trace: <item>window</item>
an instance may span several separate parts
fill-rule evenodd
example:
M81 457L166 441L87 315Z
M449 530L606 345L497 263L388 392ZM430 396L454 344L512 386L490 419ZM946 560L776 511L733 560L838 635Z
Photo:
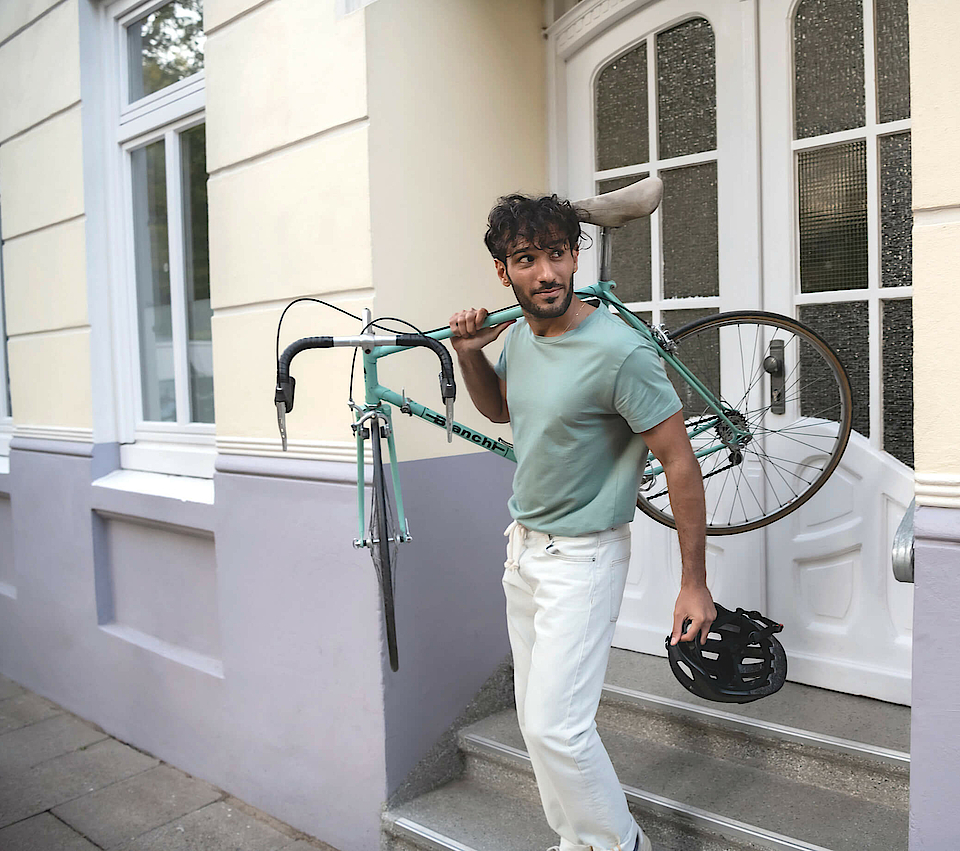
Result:
M114 227L117 259L114 298L119 318L117 336L121 461L126 468L211 477L214 454L214 416L205 144L202 0L168 0L148 3L125 0L111 6L108 14L114 45L112 70L115 137L110 142L116 167Z
M907 465L913 465L912 329L911 290L912 242L910 112L907 0L801 0L793 17L793 38L795 71L793 152L795 157L799 248L799 318L823 335L842 359L854 386L854 429Z
M618 296L647 321L664 322L674 328L719 309L716 80L715 35L708 20L694 17L643 39L600 70L594 85L595 182L598 193L613 191L649 175L660 176L665 186L660 209L649 218L635 221L613 232L613 277L618 283Z

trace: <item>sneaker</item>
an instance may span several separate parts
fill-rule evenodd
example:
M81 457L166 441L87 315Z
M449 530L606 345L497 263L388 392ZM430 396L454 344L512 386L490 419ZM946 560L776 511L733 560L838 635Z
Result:
M638 835L637 843L635 845L633 851L653 851L651 840L644 834L642 844ZM559 846L552 846L546 850L549 851L560 851Z

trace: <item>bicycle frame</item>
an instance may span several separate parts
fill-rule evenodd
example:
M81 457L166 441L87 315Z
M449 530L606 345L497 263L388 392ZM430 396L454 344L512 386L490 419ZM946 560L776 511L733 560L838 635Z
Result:
M364 424L384 421L391 467L392 483L399 524L398 543L412 540L404 511L398 473L390 406L394 406L404 413L446 429L447 417L378 383L377 363L380 359L409 349L404 346L382 346L363 353L365 385L365 400L363 405L354 405L355 420L353 427L357 442L359 535L354 541L354 547L370 546L372 542L365 536L364 477L363 442L366 438ZM613 281L601 281L576 291L578 296L599 298L603 304L612 305L627 323L656 345L664 361L689 384L716 416L694 428L689 434L694 437L707 431L722 422L734 437L726 443L719 442L696 452L698 457L716 453L749 437L749 433L728 418L719 400L674 354L668 338L636 317L612 292L616 285ZM516 458L512 445L498 438L490 437L453 420L452 432L463 440L515 462ZM491 314L485 322L484 328L522 317L522 309L517 305ZM447 327L424 335L440 341L451 338L452 332ZM647 476L653 476L663 472L662 467L648 461Z

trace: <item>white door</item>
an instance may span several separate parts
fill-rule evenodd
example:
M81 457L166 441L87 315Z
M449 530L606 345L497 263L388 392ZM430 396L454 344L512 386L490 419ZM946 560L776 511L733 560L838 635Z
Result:
M713 0L707 14L688 0L663 0L645 5L609 26L599 25L594 37L559 58L557 79L566 87L565 126L560 129L566 152L557 176L564 192L575 198L612 190L644 176L657 174L664 182L664 201L650 220L635 222L615 233L613 274L620 298L645 317L675 328L700 316L760 303L758 192L755 70L749 63L756 28L743 0ZM662 655L680 582L680 561L676 533L639 514L633 525L633 558L614 643L621 647ZM765 599L762 532L708 540L707 562L708 580L716 598L725 605L763 608ZM596 250L583 252L580 276L590 281L597 276ZM587 19L603 10L602 4L582 3Z
M650 222L633 223L617 234L613 277L622 284L619 295L641 313L675 328L701 313L756 307L799 317L821 331L841 354L855 387L855 433L839 470L810 504L763 531L708 540L708 578L718 602L756 608L783 622L792 680L908 703L912 588L894 582L890 562L892 536L913 492L910 462L912 417L907 398L912 367L909 294L909 122L902 105L904 63L890 60L905 51L906 0L876 0L879 22L874 21L874 3L847 0L715 0L705 8L685 0L612 4L585 0L550 32L555 61L554 182L560 190L575 198L613 189L639 176L656 173L665 180L665 200ZM661 654L681 573L675 534L640 515L634 523L634 556L614 645ZM861 117L834 129L843 101L830 87L850 85L860 88ZM595 252L584 252L580 274L588 280L596 274ZM870 46L875 33L883 42L885 67L877 69ZM847 67L856 65L855 33L860 31L859 77ZM812 125L796 139L800 120Z
M771 611L791 627L783 635L793 680L909 704L913 586L897 583L892 576L891 545L896 528L913 495L912 450L912 322L910 306L910 138L906 0L766 0L760 5L764 298L767 309L798 316L825 336L847 366L854 392L854 433L839 469L815 499L767 531L768 600Z

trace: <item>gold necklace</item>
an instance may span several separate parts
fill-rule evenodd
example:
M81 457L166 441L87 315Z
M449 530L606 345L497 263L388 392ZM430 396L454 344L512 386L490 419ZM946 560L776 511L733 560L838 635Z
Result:
M581 302L579 307L573 317L568 323L568 324L561 333L560 337L567 332L571 327L573 323L579 315L580 311L581 311L583 306L583 302Z

